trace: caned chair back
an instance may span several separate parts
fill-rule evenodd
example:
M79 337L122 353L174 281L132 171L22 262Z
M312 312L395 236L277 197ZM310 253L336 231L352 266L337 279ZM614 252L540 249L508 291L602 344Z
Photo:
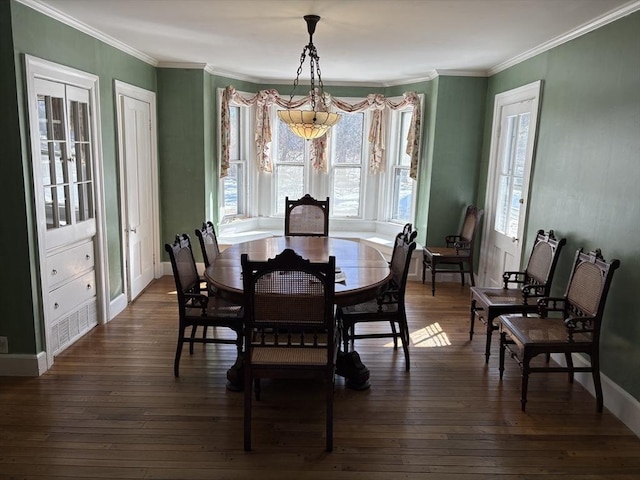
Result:
M186 234L176 235L176 236L173 244L165 244L165 249L169 254L177 291L179 301L181 306L185 306L185 294L194 291L199 291L200 283L189 236Z
M558 240L555 236L553 229L546 233L542 230L538 230L535 242L525 270L525 276L524 283L531 285L546 285L544 296L548 295L550 290L551 284L559 257L559 253L566 242L565 238Z
M247 345L263 345L269 340L267 332L287 332L288 337L280 339L274 347L291 345L293 332L310 332L309 343L301 346L317 347L318 334L323 333L323 346L327 348L326 333L332 334L334 321L333 308L333 298L335 290L335 257L330 257L330 261L326 263L316 264L302 258L289 248L274 258L263 262L251 262L246 253L241 256L245 297L246 317Z
M409 229L404 229L401 233L397 235L390 264L392 275L392 284L398 289L398 293L403 296L405 290L412 254L416 247L416 244L414 240L417 235L417 231L412 231L409 223Z
M460 235L460 240L463 242L468 242L470 248L473 248L473 243L477 230L481 218L483 214L483 210L479 210L476 206L471 205L467 207Z
M606 300L613 274L620 264L619 260L614 260L608 263L603 259L600 249L587 253L583 253L581 248L576 254L573 270L567 288L565 296L566 301L565 318L586 319L591 318L590 323L594 334L598 334Z
M315 199L307 194L298 200L290 200L287 196L285 199L285 236L328 236L329 220L329 196L323 201Z
M202 252L205 267L209 267L213 262L220 252L216 234L213 223L209 221L203 223L201 229L196 229L195 233L198 238Z

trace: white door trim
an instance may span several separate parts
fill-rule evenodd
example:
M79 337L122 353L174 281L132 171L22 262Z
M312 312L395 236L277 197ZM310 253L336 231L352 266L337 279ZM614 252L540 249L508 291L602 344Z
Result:
M126 96L148 103L151 109L150 118L151 143L150 148L152 177L151 182L152 190L153 240L154 262L154 279L163 276L160 253L159 204L159 190L157 160L157 124L156 93L118 80L114 80L114 100L116 104L117 135L118 145L119 186L120 192L120 225L121 255L122 269L120 273L123 287L124 307L129 296L128 288L129 288L126 270L126 266L128 262L128 249L126 237L127 217L125 191L124 140L121 131L123 124L123 115L121 97Z
M479 280L481 285L485 283L486 263L490 257L489 252L489 241L494 217L495 219L494 203L496 192L495 186L498 157L500 149L500 131L502 115L502 109L506 106L521 102L532 101L531 109L533 114L530 123L530 131L534 134L531 153L531 165L528 178L533 170L537 140L537 126L540 109L543 81L539 80L535 82L495 95L491 136L490 155L485 202L485 219L480 250ZM530 189L530 183L527 179L527 183L523 187L523 231L526 231L528 216L528 209ZM522 260L523 238L519 243L519 259Z

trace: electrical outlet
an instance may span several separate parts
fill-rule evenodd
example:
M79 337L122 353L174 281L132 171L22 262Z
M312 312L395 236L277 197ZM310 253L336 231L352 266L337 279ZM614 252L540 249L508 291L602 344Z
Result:
M0 354L8 354L8 337L0 336Z

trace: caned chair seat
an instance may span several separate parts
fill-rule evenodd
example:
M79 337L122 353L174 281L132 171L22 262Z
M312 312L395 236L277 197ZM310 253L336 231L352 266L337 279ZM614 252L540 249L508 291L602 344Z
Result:
M529 317L514 315L504 315L499 318L501 323L500 328L504 331L510 332L510 337L517 345L536 344L546 344L547 346L558 345L567 346L567 329L562 320L557 318L542 318L533 316ZM578 344L591 343L593 339L592 335L584 333L573 334L572 343Z
M253 347L252 363L256 365L287 365L285 366L300 365L309 366L311 365L322 366L327 364L327 348L317 349L308 348L306 349L293 348L289 349L270 347Z
M342 311L344 315L365 314L375 314L379 313L392 314L397 313L399 310L397 303L379 304L377 300L375 299L355 305L342 307Z
M542 230L538 230L531 253L525 271L507 271L503 273L503 287L490 288L473 286L470 290L470 340L473 340L475 317L479 319L486 325L485 362L489 361L492 333L499 328L494 320L499 316L505 314L521 314L538 312L537 298L549 296L550 290L559 255L566 242L564 238L557 241L553 229L546 233Z

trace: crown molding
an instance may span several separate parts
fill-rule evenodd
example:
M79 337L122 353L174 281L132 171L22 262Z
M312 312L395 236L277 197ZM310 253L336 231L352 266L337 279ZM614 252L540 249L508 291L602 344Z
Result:
M640 0L634 0L618 8L600 16L578 27L536 47L512 58L489 69L487 74L490 76L494 75L508 68L518 64L539 54L561 45L624 17L640 9Z
M369 87L390 87L430 81L440 76L460 76L483 77L494 75L535 56L572 40L637 11L640 10L640 0L633 0L620 7L553 39L497 65L484 72L480 71L448 70L433 70L426 73L423 77L399 79L382 82L325 82L326 85ZM205 63L173 62L160 62L156 59L134 48L47 5L43 4L38 0L15 0L20 3L109 45L119 50L155 67L170 68L181 68L202 69L213 75L260 84L288 84L285 80L253 77L229 71L222 70Z
M155 67L159 65L156 59L94 28L89 26L78 20L56 9L41 3L37 0L15 0L22 4L73 28L138 59Z

